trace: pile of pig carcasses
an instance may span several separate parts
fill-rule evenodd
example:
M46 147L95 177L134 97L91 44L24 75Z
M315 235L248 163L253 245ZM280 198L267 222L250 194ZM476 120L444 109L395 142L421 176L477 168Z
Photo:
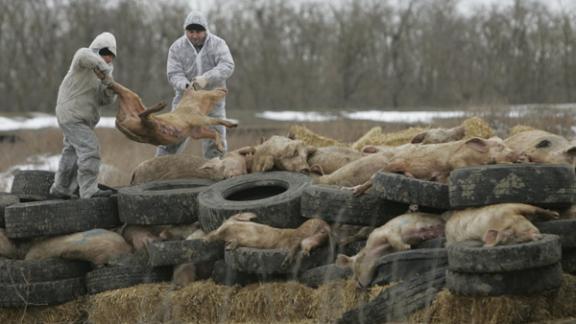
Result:
M253 212L258 216L253 221L281 228L295 228L311 217L319 217L331 224L379 226L417 206L418 210L439 213L448 210L511 202L526 203L562 211L571 207L574 199L575 181L574 168L566 165L518 164L461 168L451 173L448 185L387 173L376 173L372 190L354 198L352 191L333 186L313 185L309 177L299 173L276 171L244 175L217 182L201 179L187 179L151 182L124 188L110 198L71 200L52 200L48 193L54 174L46 171L22 171L16 175L11 192L0 194L0 227L4 227L7 236L20 244L43 237L86 231L97 228L111 229L127 224L148 225L189 224L199 221L202 230L209 232L219 227L224 220L239 212ZM59 304L83 295L145 283L171 280L173 266L184 263L193 263L205 270L198 276L226 285L242 285L260 281L296 280L315 288L327 281L349 277L352 273L333 264L337 253L355 255L366 241L352 242L346 245L327 244L291 264L285 264L286 251L243 248L226 250L223 243L195 240L175 240L150 243L144 251L124 261L98 268L84 262L59 259L28 261L16 259L0 259L0 307ZM576 272L576 220L566 219L536 224L542 232L552 234L537 242L485 249L474 245L457 245L446 250L442 238L426 241L408 251L390 254L380 258L372 285L401 281L364 306L344 313L343 322L352 321L359 316L384 320L398 320L431 302L438 291L446 286L457 294L476 296L535 293L560 287L562 269L566 272ZM537 276L541 285L531 285Z

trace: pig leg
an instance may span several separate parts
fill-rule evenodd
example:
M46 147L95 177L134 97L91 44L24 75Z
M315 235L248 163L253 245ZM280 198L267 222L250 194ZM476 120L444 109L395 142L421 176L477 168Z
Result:
M194 139L212 139L216 144L217 148L221 153L224 149L224 147L219 133L216 131L207 127L193 127L191 130L190 136Z
M400 236L401 235L392 234L387 236L387 240L388 244L396 251L403 251L408 250L412 247L410 245L405 243Z
M363 195L366 191L372 187L372 178L368 180L363 184L352 187L351 188L353 192L353 195L356 197Z
M536 221L553 220L559 218L559 213L555 211L548 210L534 206L521 204L516 206L514 211L519 214L525 217L530 221Z
M228 250L234 250L238 248L239 244L239 242L235 240L231 240L231 241L226 242L225 249Z

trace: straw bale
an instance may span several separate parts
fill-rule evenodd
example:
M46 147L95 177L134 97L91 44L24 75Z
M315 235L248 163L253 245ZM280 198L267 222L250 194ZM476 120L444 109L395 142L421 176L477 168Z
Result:
M492 324L521 323L559 319L576 316L576 277L565 274L563 286L557 291L528 296L468 297L453 295L446 289L440 292L430 307L414 313L410 318L410 323L444 323L448 324L471 323L469 322Z
M19 308L0 308L0 323L43 323L47 324L54 323L66 323L83 322L86 316L85 303L85 298L81 297L73 301L59 305L49 306L31 306Z
M192 323L227 322L231 314L231 305L236 292L240 288L214 284L213 280L205 280L191 283L179 290L171 292L167 298L172 307L172 313L170 319L172 323Z
M461 123L465 130L465 138L477 137L484 138L489 138L494 136L494 132L491 128L486 121L479 117L472 117L465 120Z
M316 133L304 126L294 125L289 126L289 137L296 140L300 140L306 144L311 145L316 147L335 146L347 146L347 144L342 143L334 139L323 136Z
M351 147L356 150L359 150L366 145L370 145L370 144L373 140L373 138L376 138L382 135L382 131L381 127L377 126L372 128L352 144Z
M510 131L509 137L525 131L536 130L533 127L525 125L515 125Z
M134 323L141 322L143 323L163 321L165 316L169 311L170 305L167 306L163 297L170 288L168 283L142 284L126 288L105 291L88 297L88 321L95 324L102 323Z

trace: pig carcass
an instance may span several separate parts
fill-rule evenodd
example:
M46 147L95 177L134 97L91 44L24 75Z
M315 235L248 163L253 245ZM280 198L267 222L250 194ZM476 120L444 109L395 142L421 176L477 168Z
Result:
M425 240L432 239L443 235L445 226L443 218L440 215L418 212L414 213L409 213L398 216L372 231L368 237L366 245L357 255L350 257L343 254L338 254L336 263L341 266L353 268L353 277L361 288L369 286L373 278L378 259L382 256L394 252L408 250L413 245Z
M205 234L202 230L198 221L193 223L194 224L174 225L165 226L159 234L159 237L163 240L187 240L198 239L203 238Z
M576 147L575 143L569 141L561 136L540 130L529 130L517 133L505 140L506 145L519 154L527 157L530 162L543 163L551 163L576 165Z
M316 151L316 147L307 145L299 140L294 140L281 136L273 136L261 144L255 147L252 165L252 172L261 172L268 171L273 169L297 172L307 172L311 170L307 161L309 155Z
M40 260L55 257L60 257L66 259L88 261L98 266L104 265L113 258L132 252L132 248L124 239L121 235L114 232L102 229L94 229L88 231L54 237L34 243L26 255L24 260Z
M126 241L128 243L137 251L141 250L151 243L157 241L161 240L158 234L159 229L154 226L128 225L124 227L121 234Z
M289 253L285 261L290 263L299 251L304 255L309 255L310 251L326 242L330 237L330 227L326 222L321 219L315 218L308 220L298 227L294 229L290 228L285 229L272 227L267 225L250 221L257 216L253 213L246 212L234 215L228 219L217 229L207 234L203 239L208 242L219 240L226 241L226 249L234 249L238 247L246 247L262 249L280 249L287 250Z
M309 156L307 161L310 166L311 170L317 172L321 175L330 174L339 169L345 165L362 157L363 154L349 147L341 146L327 146L318 148L316 151Z
M415 144L398 151L381 170L385 172L398 173L418 179L430 181L437 181L443 183L447 182L450 172L455 169L470 166L504 163L512 163L518 161L518 155L503 142L500 138L494 137L488 139L484 139L475 137L467 140L438 144L426 144L428 145ZM372 186L372 179L369 179L367 182L354 188L355 195L360 195Z
M471 208L460 210L448 211L442 216L447 219L445 233L446 231L447 246L451 245L457 242L468 240L475 240L484 242L484 247L492 247L498 245L502 245L519 243L536 240L542 237L539 231L528 219L529 218L538 216L547 219L557 219L559 216L558 212L546 210L541 208L525 204L513 203L506 203L486 206L478 208Z
M178 154L174 155L168 155L157 157L141 162L132 172L131 185L136 185L152 181L181 179L192 178L209 179L218 181L223 179L223 175L208 168L202 169L201 167L208 161L201 157L184 154Z
M208 161L201 166L200 169L209 171L210 174L219 176L224 179L246 174L251 172L253 159L253 155L255 151L254 147L248 146L227 153L220 157L216 157Z
M222 125L226 127L236 127L237 123L230 120L209 117L207 114L213 109L214 105L225 97L227 91L222 88L211 90L196 90L191 87L185 91L181 100L173 112L161 114L155 114L164 108L165 104L159 104L149 109L144 106L141 99L137 94L115 81L111 81L109 88L119 95L120 107L116 116L116 127L130 139L137 142L158 145L167 145L179 143L190 137L194 139L210 139L214 140L219 150L223 152L223 145L219 133L207 126Z
M440 128L429 129L423 132L416 135L411 139L411 143L432 144L436 144L443 143L460 140L465 137L465 126L458 126L453 128L448 129Z

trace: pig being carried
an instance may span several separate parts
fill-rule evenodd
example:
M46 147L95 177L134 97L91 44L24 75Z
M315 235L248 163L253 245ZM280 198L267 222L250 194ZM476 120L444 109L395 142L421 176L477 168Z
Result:
M304 255L309 255L310 251L326 242L330 236L330 227L326 222L321 219L316 218L310 219L305 222L296 229L287 228L287 229L276 228L263 224L257 223L250 221L257 216L253 213L245 212L233 216L228 219L217 229L207 234L203 239L209 242L217 240L222 240L226 242L226 249L234 249L238 247L246 247L262 249L283 249L289 251L288 256L284 262L292 262L297 253L301 250Z
M455 169L470 166L503 163L512 163L518 161L518 155L508 147L504 143L500 138L494 137L486 139L476 137L471 139L439 144L417 145L406 146L404 150L397 152L381 170L385 172L396 173L400 173L413 178L431 181L435 181L446 183L448 179L450 172ZM372 178L367 182L354 188L355 195L360 195L372 186Z
M446 212L443 217L447 218L446 231L447 246L451 245L457 242L468 240L476 240L484 242L484 247L492 247L498 245L502 245L513 244L537 240L542 237L538 229L529 221L527 217L541 217L545 219L557 219L560 215L556 212L529 205L517 203L505 203L476 208L471 208Z
M425 240L436 238L444 234L444 221L440 215L417 212L400 215L394 218L382 226L375 229L369 236L365 246L357 255L350 257L343 254L338 255L336 263L341 266L346 267L351 267L353 271L353 277L356 281L359 287L368 287L372 280L378 259L383 255L398 251L409 250L411 246Z

